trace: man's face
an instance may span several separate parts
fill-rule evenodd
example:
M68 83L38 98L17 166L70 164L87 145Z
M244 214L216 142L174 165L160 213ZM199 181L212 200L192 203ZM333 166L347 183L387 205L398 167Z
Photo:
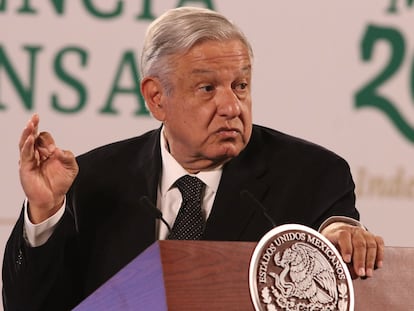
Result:
M251 102L251 62L247 48L238 40L225 41L227 42L207 41L196 45L185 54L172 57L169 62L173 64L174 68L168 79L172 85L172 92L168 95L164 92L160 100L162 113L154 116L164 123L166 139L172 156L185 168L192 173L216 167L226 162L240 153L249 141L252 129Z

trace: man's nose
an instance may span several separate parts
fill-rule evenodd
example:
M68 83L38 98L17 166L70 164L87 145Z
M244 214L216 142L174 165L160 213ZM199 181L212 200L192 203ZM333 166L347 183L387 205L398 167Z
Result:
M239 99L234 92L235 91L231 88L227 89L227 88L222 90L216 95L218 95L217 100L217 111L220 116L224 116L230 118L234 118L241 114L240 101Z

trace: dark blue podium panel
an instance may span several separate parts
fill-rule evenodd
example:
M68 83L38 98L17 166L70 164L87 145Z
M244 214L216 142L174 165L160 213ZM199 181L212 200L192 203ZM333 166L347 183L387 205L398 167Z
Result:
M134 311L164 311L168 310L167 306L163 275L163 270L161 260L159 243L155 243L132 261L119 272L93 293L73 310L76 311L107 311L111 310Z

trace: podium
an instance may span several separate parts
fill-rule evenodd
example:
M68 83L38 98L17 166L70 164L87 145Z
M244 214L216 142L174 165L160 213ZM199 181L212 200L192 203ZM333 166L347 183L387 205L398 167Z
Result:
M151 246L98 289L73 310L77 311L128 310L141 311L175 311L195 311L211 310L220 311L255 311L250 298L248 279L249 265L251 256L257 243L247 242L172 241L158 241ZM414 283L414 248L386 247L385 252L384 268L376 270L372 278L354 280L355 300L355 311L378 310L414 310L414 302L411 296L411 289Z

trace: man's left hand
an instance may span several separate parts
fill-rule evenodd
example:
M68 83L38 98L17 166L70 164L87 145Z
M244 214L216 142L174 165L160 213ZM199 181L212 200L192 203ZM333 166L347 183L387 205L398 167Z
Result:
M374 269L381 268L383 264L384 248L384 242L382 238L373 234L361 227L351 225L343 223L332 223L323 229L321 233L337 247L344 261L352 266L356 275L360 277L372 277Z

